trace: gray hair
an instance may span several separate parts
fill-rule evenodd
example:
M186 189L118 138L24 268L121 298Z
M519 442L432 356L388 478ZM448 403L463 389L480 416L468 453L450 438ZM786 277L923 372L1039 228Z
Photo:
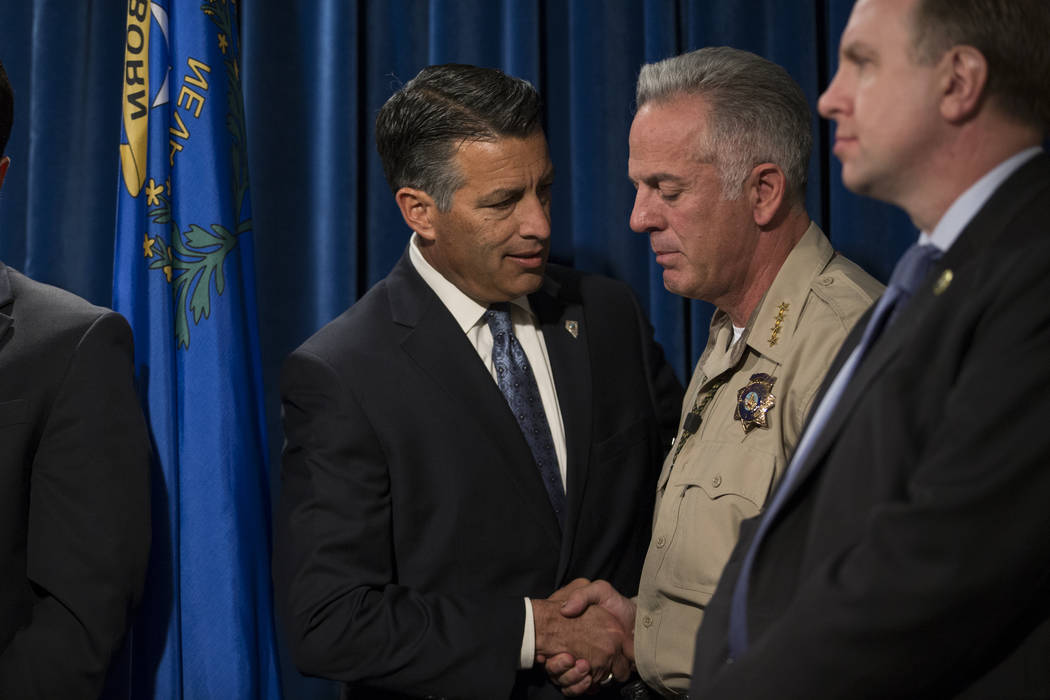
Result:
M682 96L701 96L708 104L708 127L704 143L698 144L700 158L717 164L721 175L723 196L730 200L738 197L749 174L756 165L767 162L779 165L786 175L789 201L801 203L804 199L812 141L810 109L802 90L783 68L755 54L727 47L708 47L642 66L637 85L636 100L638 109L650 102L666 102Z

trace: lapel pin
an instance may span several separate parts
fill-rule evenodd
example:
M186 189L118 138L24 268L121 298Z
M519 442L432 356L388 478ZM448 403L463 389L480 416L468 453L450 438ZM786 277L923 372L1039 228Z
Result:
M565 320L565 329L573 338L577 338L579 333L579 329L578 322L574 320Z
M945 269L936 282L933 289L934 295L941 295L949 286L953 279L953 272L949 269Z

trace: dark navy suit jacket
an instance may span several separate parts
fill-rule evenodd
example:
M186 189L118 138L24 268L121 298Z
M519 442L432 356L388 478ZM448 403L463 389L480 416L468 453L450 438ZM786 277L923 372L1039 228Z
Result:
M1050 698L1050 232L1050 158L1041 154L1012 175L980 210L928 276L924 286L863 360L758 553L748 604L749 651L727 666L728 605L757 521L748 521L700 630L692 698L812 698ZM841 352L833 374L856 343L867 321L863 318Z
M648 542L656 475L677 425L682 391L652 337L652 330L625 284L550 265L543 288L529 297L545 338L566 432L568 512L565 533L561 533L532 455L501 392L452 316L412 267L406 254L384 281L293 353L283 369L282 390L286 439L275 557L279 606L283 609L296 662L305 673L346 681L349 697L561 697L540 671L517 672L524 618L523 596L545 597L575 577L604 578L628 593L634 591Z

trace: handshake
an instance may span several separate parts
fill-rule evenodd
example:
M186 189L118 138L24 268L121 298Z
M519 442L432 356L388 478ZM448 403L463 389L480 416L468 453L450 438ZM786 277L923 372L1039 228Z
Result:
M573 581L544 600L532 599L535 628L536 661L543 664L553 683L561 687L564 694L570 697L595 692L614 679L625 682L634 666L633 632L636 606L634 602L618 593L608 582L600 580L594 582L581 578Z

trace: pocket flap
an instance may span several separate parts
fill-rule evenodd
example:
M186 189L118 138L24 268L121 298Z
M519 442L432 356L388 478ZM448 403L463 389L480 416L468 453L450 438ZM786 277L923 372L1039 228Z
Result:
M738 444L707 442L703 449L689 456L688 460L680 460L670 478L671 485L687 487L694 486L702 489L712 500L727 495L739 496L751 502L759 509L763 507L769 495L776 470L776 458L768 453L746 448Z

